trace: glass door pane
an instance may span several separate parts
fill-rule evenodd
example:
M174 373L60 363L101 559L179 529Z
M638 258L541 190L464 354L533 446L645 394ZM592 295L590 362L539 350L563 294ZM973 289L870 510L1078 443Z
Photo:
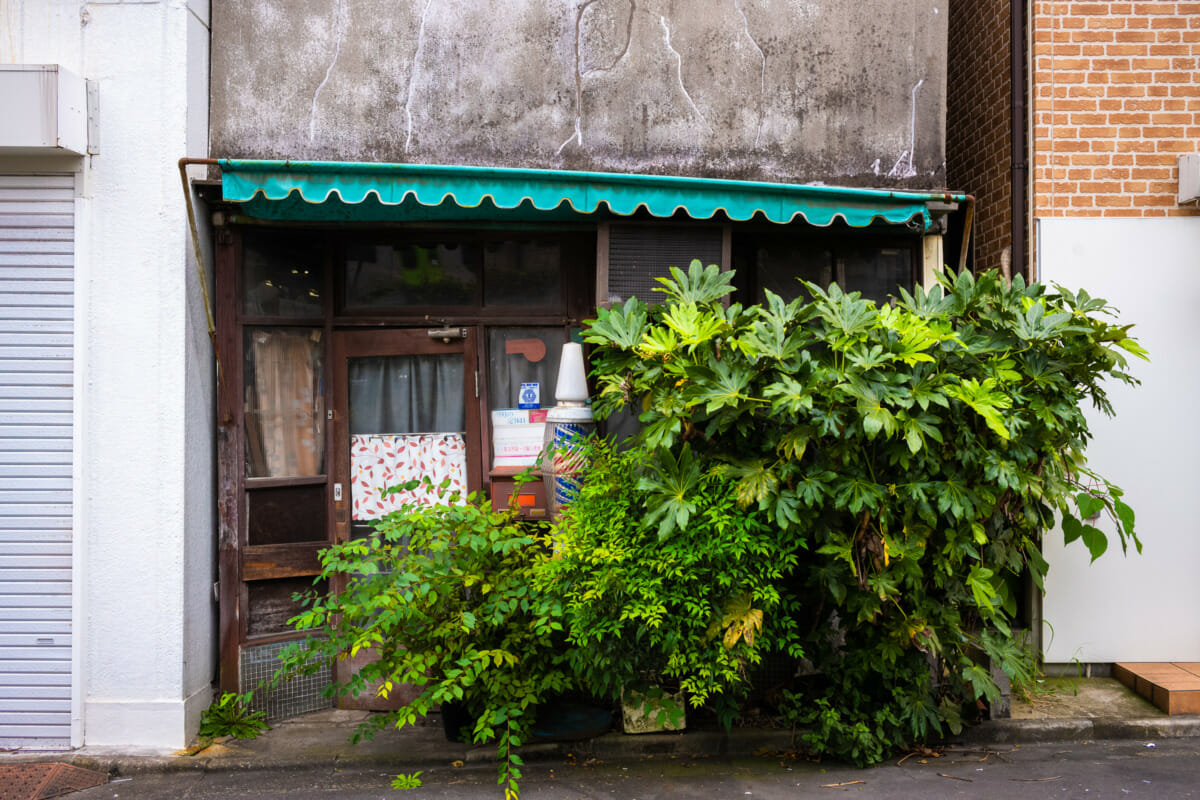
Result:
M351 472L351 523L365 523L382 517L406 503L441 503L436 487L447 481L449 490L467 492L466 424L464 355L458 353L441 354L373 356L347 359ZM428 477L433 486L384 496L386 488ZM356 536L366 531L355 530Z

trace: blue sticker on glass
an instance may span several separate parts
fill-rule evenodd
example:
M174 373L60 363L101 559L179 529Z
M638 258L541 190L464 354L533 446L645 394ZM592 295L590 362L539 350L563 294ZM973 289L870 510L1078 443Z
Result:
M540 407L540 384L536 382L521 383L518 401L518 407L522 409L535 409Z

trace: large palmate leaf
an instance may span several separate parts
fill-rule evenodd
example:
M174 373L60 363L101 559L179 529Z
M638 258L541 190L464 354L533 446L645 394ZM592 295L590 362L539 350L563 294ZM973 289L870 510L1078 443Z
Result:
M754 374L750 368L743 363L735 363L730 360L723 360L714 363L711 367L694 367L687 369L686 374L691 383L684 391L685 396L690 403L704 404L706 413L710 414L724 407L736 407L750 399L746 393Z
M602 308L598 309L596 319L590 321L583 339L588 343L617 346L626 349L634 349L641 343L646 332L647 316L647 307L635 297L630 297L624 305L608 309Z
M774 467L763 458L749 461L738 461L720 465L717 469L718 474L735 480L736 494L739 505L744 507L756 504L775 496L779 488L779 479Z
M674 304L710 304L719 302L722 298L734 290L731 282L733 271L722 271L719 265L713 264L704 267L697 258L690 262L687 274L673 265L669 270L672 278L659 278L655 279L663 286L655 287L654 291L665 293L667 301Z
M712 340L726 328L724 319L703 310L694 302L671 304L662 318L662 323L679 336L679 344L691 348Z
M790 374L779 374L775 382L767 385L763 390L764 397L772 402L772 408L775 413L785 413L789 415L796 415L805 410L812 410L814 401L814 396L811 388L795 380Z
M703 474L700 466L694 458L690 446L684 443L677 457L665 448L657 451L655 459L649 462L643 476L639 481L636 488L647 493L647 523L658 525L659 540L667 538L677 531L687 528L692 513L697 509L692 496L696 492Z
M815 285L805 282L806 286L816 299L822 300L816 315L838 334L832 343L836 346L842 347L868 333L878 314L872 302L862 299L858 293L844 294L836 284L831 284L827 294Z
M946 394L963 402L977 412L997 435L1006 440L1010 438L1010 434L1005 425L1004 418L1000 412L1011 407L1012 401L1008 395L995 389L996 381L990 377L981 381L974 379L964 379L958 386L948 385L943 390Z

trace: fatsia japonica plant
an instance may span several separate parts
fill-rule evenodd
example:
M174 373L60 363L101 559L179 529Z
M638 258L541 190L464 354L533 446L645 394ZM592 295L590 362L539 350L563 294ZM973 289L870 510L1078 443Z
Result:
M799 617L806 668L786 694L785 713L807 727L811 749L867 763L886 757L889 748L958 728L961 710L999 696L982 654L1017 680L1030 677L1034 659L1013 634L1021 576L1028 574L1040 589L1047 569L1039 541L1059 520L1067 542L1081 540L1094 560L1106 551L1109 537L1091 520L1106 512L1122 548L1142 549L1121 490L1090 469L1083 454L1090 437L1083 403L1112 414L1104 382L1135 383L1125 357L1146 355L1102 299L994 274L942 276L939 285L879 306L854 293L803 283L807 296L788 303L768 291L763 305L729 303L731 273L695 262L662 281L663 305L648 305L636 299L600 312L587 325L600 418L628 406L640 413L644 512L659 540L667 541L700 524L695 505L711 475L727 482L741 509L777 530L778 563L794 564L779 581L777 607Z

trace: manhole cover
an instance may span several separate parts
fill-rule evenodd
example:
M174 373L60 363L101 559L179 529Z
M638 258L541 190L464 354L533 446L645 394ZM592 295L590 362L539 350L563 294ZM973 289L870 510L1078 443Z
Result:
M108 782L108 775L62 763L37 763L33 764L22 764L0 765L0 800L45 800L62 796L77 791L102 785Z

